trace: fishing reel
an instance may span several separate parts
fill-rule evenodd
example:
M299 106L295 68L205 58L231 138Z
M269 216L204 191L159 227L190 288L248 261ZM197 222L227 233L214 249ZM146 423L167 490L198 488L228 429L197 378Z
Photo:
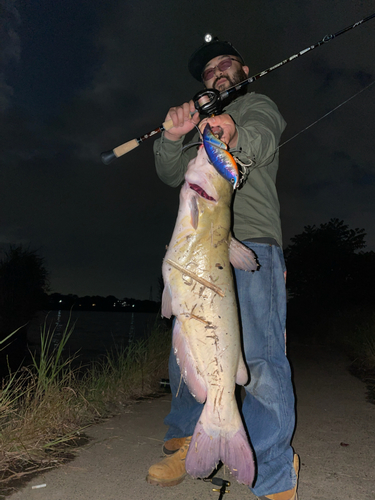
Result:
M222 112L222 103L220 93L217 89L204 89L197 93L193 98L194 105L199 114L207 117L216 115L220 115Z

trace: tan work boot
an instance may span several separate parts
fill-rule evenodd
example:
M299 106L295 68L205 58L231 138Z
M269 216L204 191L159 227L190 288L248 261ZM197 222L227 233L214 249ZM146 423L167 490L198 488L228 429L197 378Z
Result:
M191 440L191 436L184 438L184 445L176 452L150 467L146 480L150 484L162 486L173 486L182 482L186 476L185 461Z
M294 458L293 465L296 473L297 479L296 484L294 488L283 492L273 494L260 497L259 498L258 496L259 500L298 500L297 491L298 484L299 462L299 458L297 454L294 454Z
M178 451L185 443L186 437L181 437L183 438L173 438L164 442L162 449L163 453L166 455L172 455Z

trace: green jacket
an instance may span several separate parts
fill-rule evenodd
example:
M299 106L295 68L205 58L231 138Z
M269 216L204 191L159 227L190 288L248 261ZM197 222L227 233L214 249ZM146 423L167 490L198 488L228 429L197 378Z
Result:
M224 108L224 112L230 114L236 125L239 137L236 149L242 150L240 154L234 153L245 162L249 158L255 161L255 168L252 168L246 182L235 194L233 207L234 221L233 231L238 240L250 240L260 238L274 238L282 248L282 238L280 216L280 208L276 188L276 177L278 168L279 156L277 149L281 135L286 125L274 102L266 96L260 94L250 93L236 99ZM154 143L155 160L157 173L161 180L170 186L177 187L184 181L184 175L189 161L196 156L198 150L194 147L182 151L184 136L178 141L170 141L163 136Z

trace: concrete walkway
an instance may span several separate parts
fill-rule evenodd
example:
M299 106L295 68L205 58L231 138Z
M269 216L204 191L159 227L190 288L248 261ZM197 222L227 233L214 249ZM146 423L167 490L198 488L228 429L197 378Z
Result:
M375 496L375 406L366 401L366 388L363 383L349 374L347 370L347 361L334 353L316 347L298 346L293 349L291 354L297 398L298 422L293 444L301 459L299 490L299 500L373 500ZM147 484L145 478L149 466L161 458L161 447L165 430L163 419L169 410L170 394L157 399L147 400L133 405L121 415L88 429L87 433L92 439L90 443L79 450L77 458L70 463L34 478L21 490L10 496L10 500L164 500L174 499L205 500L218 500L220 494L212 491L212 484L201 480L194 480L189 477L181 484L171 488L162 488ZM248 488L233 481L228 472L222 468L217 475L231 481L230 492L224 496L224 500L255 499ZM47 485L34 489L37 485Z

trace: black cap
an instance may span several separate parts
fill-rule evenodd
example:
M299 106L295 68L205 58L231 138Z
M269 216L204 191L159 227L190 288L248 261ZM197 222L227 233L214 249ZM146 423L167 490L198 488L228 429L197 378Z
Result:
M230 42L224 41L220 41L216 36L212 41L205 43L196 50L189 59L188 66L189 71L195 79L201 82L202 78L201 76L204 68L209 61L217 56L226 55L233 55L239 58L242 64L244 64L243 58Z

